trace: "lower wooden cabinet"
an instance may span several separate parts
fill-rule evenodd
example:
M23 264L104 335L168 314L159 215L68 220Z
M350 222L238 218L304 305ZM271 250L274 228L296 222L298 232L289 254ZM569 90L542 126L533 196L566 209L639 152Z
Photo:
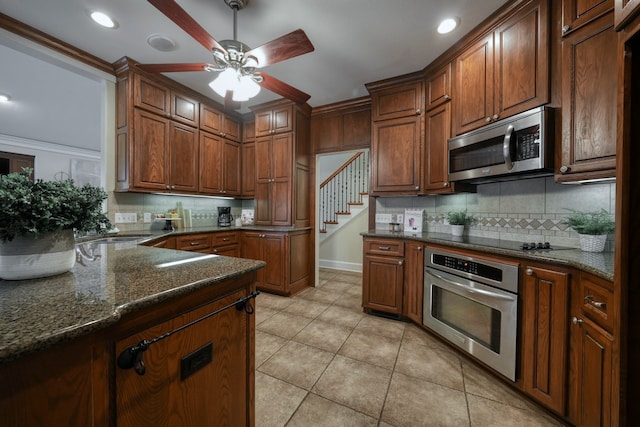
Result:
M524 264L521 286L521 372L522 390L559 414L565 415L567 389L566 382L569 310L570 272L563 270L556 270L540 265Z
M404 254L404 244L403 240L381 239L374 239L364 238L363 278L363 308L371 310L376 310L390 314L401 315L403 307L403 292L405 263Z
M246 312L231 307L152 344L142 355L146 368L145 375L140 375L133 369L115 369L116 426L166 425L203 426L220 425L248 426L249 389L247 380L251 374L247 368L251 350L248 336L249 328ZM224 298L187 313L151 327L118 341L115 346L116 355L144 340L149 340L167 333L236 301L245 295L243 291L239 291Z
M231 231L233 232L221 232L213 233L211 237L211 253L224 256L236 257L240 257L240 243L239 232Z
M403 306L403 313L410 319L420 325L422 324L423 308L424 278L424 243L412 241L405 242L405 266Z
M258 231L254 232L245 231L242 236L241 251L241 257L251 259L266 261L266 267L258 271L258 278L256 284L257 289L282 295L290 296L309 286L311 266L309 249L310 239L310 230L286 233L262 232Z

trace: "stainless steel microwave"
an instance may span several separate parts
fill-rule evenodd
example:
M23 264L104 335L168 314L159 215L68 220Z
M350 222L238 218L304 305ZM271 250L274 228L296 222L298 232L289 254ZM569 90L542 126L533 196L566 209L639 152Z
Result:
M549 107L538 107L450 139L448 145L449 181L459 181L475 183L492 182L553 174L553 135L554 131L553 120L554 110Z

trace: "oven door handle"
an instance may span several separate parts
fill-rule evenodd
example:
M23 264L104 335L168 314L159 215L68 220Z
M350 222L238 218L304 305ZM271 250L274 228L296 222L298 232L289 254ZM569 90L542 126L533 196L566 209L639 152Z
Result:
M506 167L509 171L513 169L513 165L511 155L511 150L512 140L515 130L514 126L510 124L507 128L504 138L503 143L503 154L504 160Z
M514 301L516 299L514 296L497 293L492 292L481 289L470 287L454 282L439 275L430 270L427 272L440 280L441 280L465 292L472 294L478 294L494 298L499 299L510 301Z

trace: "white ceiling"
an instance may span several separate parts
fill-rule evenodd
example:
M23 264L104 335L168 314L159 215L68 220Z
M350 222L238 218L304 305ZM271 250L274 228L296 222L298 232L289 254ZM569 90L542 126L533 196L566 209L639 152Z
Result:
M251 47L258 46L299 28L303 29L315 47L315 51L265 68L265 72L311 95L308 103L313 107L366 95L365 84L422 69L505 2L505 0L250 0L246 8L238 12L238 39ZM1 12L109 62L127 56L142 63L211 62L211 56L206 50L149 3L143 0L0 0ZM233 13L223 0L178 0L178 4L197 21L218 41L233 38ZM207 85L215 76L208 72L168 73L171 78L219 102L224 102ZM178 49L171 52L160 52L147 45L147 38L153 34L162 34L177 42ZM120 26L114 30L100 28L89 19L88 14L94 10L106 11ZM461 26L448 35L438 35L436 28L440 20L454 15L461 19ZM263 89L258 96L241 107L245 113L249 106L279 98L275 94Z

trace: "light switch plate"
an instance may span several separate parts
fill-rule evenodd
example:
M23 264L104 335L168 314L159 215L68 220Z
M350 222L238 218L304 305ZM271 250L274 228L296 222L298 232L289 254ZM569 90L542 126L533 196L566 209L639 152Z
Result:
M150 223L151 221L151 213L144 213L143 215L143 219L144 223Z
M392 221L392 215L390 214L376 214L376 223L388 223Z

